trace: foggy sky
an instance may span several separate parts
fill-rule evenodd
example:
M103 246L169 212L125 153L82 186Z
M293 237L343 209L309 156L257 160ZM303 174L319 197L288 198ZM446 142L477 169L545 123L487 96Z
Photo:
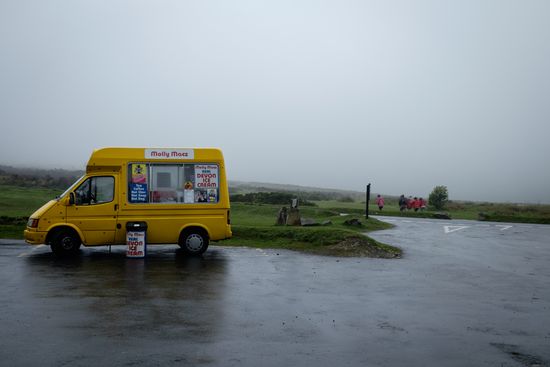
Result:
M230 179L361 190L371 181L374 192L426 196L435 185L447 185L451 199L550 203L550 21L550 1L476 1L394 1L42 1L0 0L0 164L83 169L93 148L114 146L185 147L216 146L223 149Z

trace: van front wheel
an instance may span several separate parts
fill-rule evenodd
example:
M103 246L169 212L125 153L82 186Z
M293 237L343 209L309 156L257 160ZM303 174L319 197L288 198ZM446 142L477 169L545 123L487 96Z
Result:
M198 229L184 230L180 236L179 245L187 254L192 255L201 255L207 250L209 243L208 235L206 234L204 230Z
M77 253L81 245L81 242L78 236L72 231L63 229L54 234L51 240L51 244L50 245L53 253L60 256L73 255Z

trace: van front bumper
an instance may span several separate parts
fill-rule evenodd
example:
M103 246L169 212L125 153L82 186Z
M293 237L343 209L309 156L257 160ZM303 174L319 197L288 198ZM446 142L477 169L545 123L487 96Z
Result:
M46 234L48 233L44 232L38 232L40 231L26 229L25 231L24 229L24 238L27 243L35 245L42 244L46 243L45 242Z

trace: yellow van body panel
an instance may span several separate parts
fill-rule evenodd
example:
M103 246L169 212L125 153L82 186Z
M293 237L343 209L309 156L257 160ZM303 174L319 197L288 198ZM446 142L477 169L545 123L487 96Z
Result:
M38 226L34 228L27 227L23 234L26 241L31 244L42 244L46 242L46 237L50 230L57 225L65 223L66 213L66 206L61 204L59 200L51 200L33 213L30 217L31 218L39 219Z
M147 223L147 244L169 244L178 243L180 235L186 228L197 227L204 229L210 240L223 240L232 236L229 220L230 201L223 155L220 149L214 148L104 148L94 150L86 166L86 175L59 199L50 201L30 216L39 220L37 228L26 227L25 240L32 244L44 243L49 232L55 228L63 225L75 229L84 245L88 246L118 244L124 244L126 239L126 222L142 221ZM166 167L182 167L186 165L216 167L216 202L183 202L183 196L188 187L178 187L170 192L172 202L152 202L151 197L165 195L166 191L153 191L150 182L152 175L149 170L147 176L148 202L132 202L129 198L133 179L132 166L136 164L160 169ZM94 177L111 177L114 182L114 195L111 200L90 205L80 205L70 204L68 197L89 179Z
M24 238L27 243L34 245L44 244L46 242L46 238L47 232L38 232L37 230L28 228L24 230Z

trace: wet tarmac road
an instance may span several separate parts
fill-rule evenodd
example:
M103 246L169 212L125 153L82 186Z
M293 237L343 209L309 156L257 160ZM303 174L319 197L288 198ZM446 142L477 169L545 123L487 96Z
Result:
M511 225L458 221L405 220L394 218L380 218L395 223L397 228L372 234L376 239L402 247L405 258L396 260L328 258L277 250L262 251L254 249L211 247L202 259L187 258L176 251L176 246L150 247L147 260L125 259L122 246L113 250L84 248L79 258L71 260L55 259L46 247L35 248L16 241L0 240L0 366L88 366L93 365L164 366L176 365L245 366L550 366L550 226L515 224Z

